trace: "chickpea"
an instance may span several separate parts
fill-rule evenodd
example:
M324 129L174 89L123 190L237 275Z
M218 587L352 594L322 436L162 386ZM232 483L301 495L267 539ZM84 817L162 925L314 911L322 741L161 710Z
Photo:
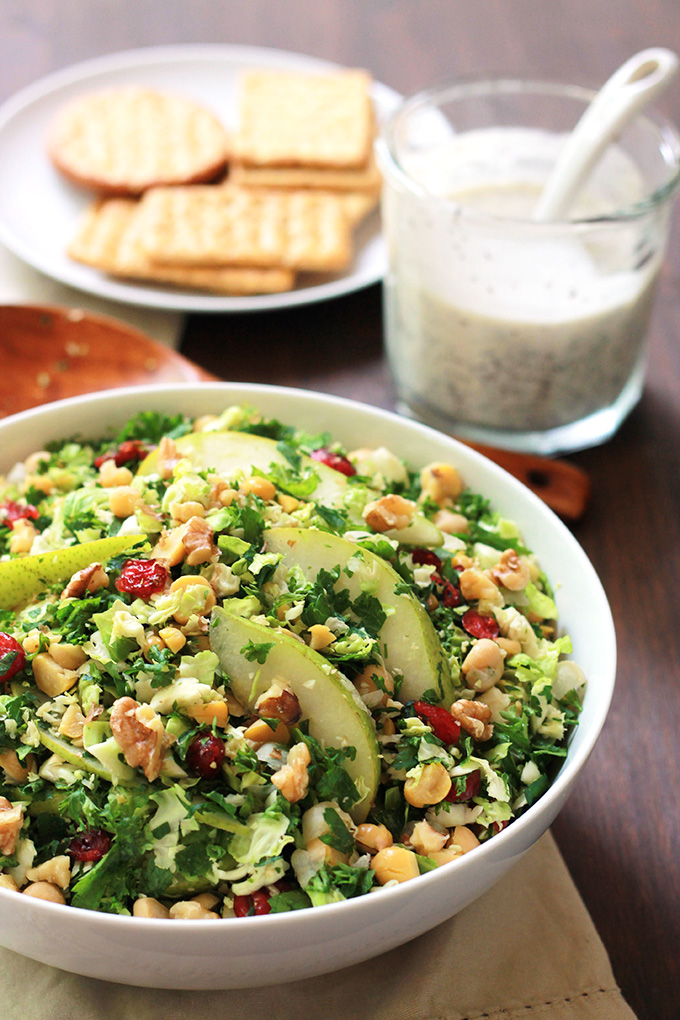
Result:
M452 782L442 762L432 762L418 767L416 775L407 777L404 789L404 796L408 803L418 808L440 803L450 791Z
M451 510L442 507L435 515L433 519L434 524L442 531L448 534L462 534L468 531L468 520L464 515L450 511Z
M258 476L254 476L245 479L239 483L239 490L245 494L253 494L266 502L270 502L275 498L276 492L276 487L272 482L265 478Z
M320 837L316 837L307 844L305 849L314 856L314 858L331 867L340 864L347 864L349 861L349 855L341 852L327 844L320 838Z
M0 888L3 888L18 892L19 888L13 877L8 874L0 873Z
M496 642L490 639L482 638L475 643L463 662L461 668L465 676L468 688L480 692L487 691L496 684L503 674L505 654Z
M193 590L192 594L198 596L205 590L204 602L199 615L208 615L216 603L216 598L208 581L200 575L182 575L173 582L170 587L170 592ZM181 606L173 615L176 622L182 625L188 622L189 616Z
M393 839L392 835L385 825L376 825L367 823L363 823L358 826L355 838L357 845L364 852L372 854L393 846Z
M285 513L291 514L301 506L301 501L294 497L284 493L278 493L276 499L279 504Z
M186 900L175 903L169 910L169 917L173 919L192 920L219 919L219 914L212 911L208 910L195 900Z
M309 628L310 638L309 646L313 650L321 650L332 644L336 638L332 631L326 626L322 624L314 624Z
M186 643L186 636L177 628L171 626L167 626L158 631L158 635L164 644L171 652L176 653L180 651Z
M414 852L400 846L389 846L377 852L371 861L371 868L375 873L378 883L384 886L387 882L394 881L400 883L419 876L419 868L417 858Z
M210 725L214 723L219 728L226 729L229 719L229 707L226 701L219 700L191 706L187 710L187 714L198 722Z
M506 659L521 653L522 647L519 641L513 639L502 637L497 637L495 640L496 644L506 653Z
M171 509L171 515L173 519L182 523L186 523L193 517L203 518L205 515L205 508L199 501L185 501L187 502L175 503Z
M275 742L281 744L289 744L291 737L288 727L283 722L278 721L274 728L263 719L258 719L245 730L243 736L247 739L259 744L271 742Z
M113 459L107 459L102 464L99 470L99 475L98 480L101 486L105 488L116 488L122 486L130 486L133 480L133 473L127 467L117 467Z
M457 859L461 856L461 852L457 847L449 846L441 850L430 853L428 856L435 861L438 867Z
M162 918L166 919L170 917L170 910L157 900L151 897L140 897L134 903L132 912L134 917L151 918Z
M112 513L118 518L127 518L133 514L137 505L141 502L141 495L137 489L130 485L113 487L109 499L109 507Z
M49 655L55 660L57 664L65 669L72 670L76 670L87 661L87 655L83 650L82 646L63 642L51 642L49 648Z
M466 601L477 600L484 600L493 604L503 605L503 598L493 579L485 573L475 568L466 568L460 573L459 580L461 592Z
M23 889L23 894L36 898L56 903L65 904L65 899L63 894L59 888L51 882L43 881L39 881L30 884Z
M449 847L459 847L461 852L464 854L480 845L479 841L472 831L467 826L456 826L454 829L448 844Z
M37 529L26 519L18 519L13 522L12 530L9 539L9 550L12 555L18 555L26 553L30 553L34 540L38 533Z
M74 670L62 667L56 661L49 653L38 653L33 660L33 669L35 682L39 689L50 697L55 697L72 688L78 680L78 675Z
M446 500L454 501L464 489L462 480L457 470L451 464L434 462L423 468L420 474L420 480L423 497L428 497L442 506Z
M378 699L378 705L385 706L390 696L394 691L394 682L390 673L382 666L374 664L369 664L355 677L353 681L358 693L362 698L375 692L382 690L379 683L383 686L382 697ZM378 683L374 679L377 675Z

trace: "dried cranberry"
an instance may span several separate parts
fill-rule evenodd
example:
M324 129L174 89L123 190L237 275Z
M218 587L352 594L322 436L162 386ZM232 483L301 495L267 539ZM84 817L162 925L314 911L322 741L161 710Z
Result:
M121 592L128 593L147 601L153 594L163 590L168 580L168 571L163 565L154 560L127 560L124 565L116 582L116 588Z
M505 820L503 821L494 821L492 824L492 829L493 835L497 835L504 829L508 826L510 820Z
M474 637L492 639L498 636L500 631L499 626L494 617L482 615L475 610L470 609L462 616L462 625L465 630Z
M89 829L72 838L66 852L76 861L95 863L102 859L111 847L112 837L104 829Z
M356 470L347 457L333 452L325 448L319 448L312 451L311 458L332 468L340 472L349 477L356 474Z
M429 565L434 566L436 570L440 570L442 565L441 559L431 550L423 548L416 548L412 550L411 554L414 564L419 565Z
M460 735L460 725L446 709L421 701L415 701L414 708L419 717L426 721L431 728L435 736L446 744L456 744Z
M443 586L438 595L439 601L445 608L454 608L461 604L463 600L460 590L450 582L443 582Z
M20 519L29 519L36 520L39 516L39 512L36 507L30 504L23 505L11 500L7 500L4 504L0 505L0 522L6 524L11 530L13 527L13 522Z
M234 910L236 917L242 917L268 914L271 910L269 903L269 896L267 892L263 890L259 890L247 895L237 895L234 899Z
M480 770L475 770L466 776L465 786L462 792L456 792L455 783L444 799L452 803L462 803L468 801L478 794L481 787L482 774Z
M22 647L15 638L5 632L0 632L0 683L10 679L24 668L25 664L25 653Z
M209 731L204 731L196 736L189 745L186 754L186 762L191 771L206 779L216 778L225 758L225 745L221 739Z
M97 457L94 462L95 467L100 468L106 460L114 460L116 466L120 467L131 461L139 461L145 458L148 452L147 447L138 440L126 440L121 443L115 451L110 451Z

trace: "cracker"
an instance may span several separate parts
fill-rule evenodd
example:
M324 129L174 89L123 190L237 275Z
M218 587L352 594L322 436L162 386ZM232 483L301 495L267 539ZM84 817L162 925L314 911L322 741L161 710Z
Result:
M156 188L145 195L140 204L140 226L142 246L151 260L160 263L190 265L240 265L283 266L294 269L330 271L345 268L351 257L351 230L349 218L341 199L328 193L249 190L232 187Z
M240 126L235 145L239 160L245 164L257 166L308 166L342 168L361 168L367 164L373 137L373 113L369 90L371 79L367 72L359 70L340 71L324 75L313 75L267 70L244 72L241 84L239 111Z
M212 114L200 106L181 97L162 94L144 88L129 87L88 94L73 101L58 114L48 138L48 152L56 167L70 179L81 185L93 188L104 194L135 195L154 185L210 181L225 170L230 146L225 130Z
M379 195L377 192L347 192L339 196L343 204L344 209L350 223L353 227L357 226L378 205Z
M235 185L247 187L284 188L300 189L307 188L315 188L329 190L378 192L381 185L381 176L371 150L365 165L359 168L343 169L308 167L263 167L246 165L237 160L230 164L229 173L229 181Z
M211 268L158 265L150 260L141 246L137 202L129 199L109 199L95 203L87 209L81 220L78 231L68 249L69 255L76 260L119 277L169 284L182 288L197 289L228 295L239 295L280 292L292 289L295 282L295 272L286 268L259 268L243 267Z

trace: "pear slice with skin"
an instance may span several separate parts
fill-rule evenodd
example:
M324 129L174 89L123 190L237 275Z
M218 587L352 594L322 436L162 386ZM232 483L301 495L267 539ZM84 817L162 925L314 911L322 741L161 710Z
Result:
M74 573L96 562L102 563L134 546L147 541L146 534L113 536L36 555L22 557L0 563L0 610L13 609L24 604L33 596L56 582L68 580Z
M135 786L140 783L133 770L123 762L116 763L113 770L87 750L77 747L67 740L55 734L46 727L39 725L38 732L41 743L50 751L58 756L64 761L88 773L94 774L110 783L119 783L125 786Z
M354 759L346 758L342 764L362 796L349 812L357 823L366 817L377 790L380 772L379 750L372 719L351 682L321 656L288 633L239 616L224 608L217 607L212 611L210 638L212 650L218 655L221 666L237 699L252 711L256 701L275 681L284 684L298 697L303 720L308 720L310 734L325 747L342 748L353 747L356 753ZM246 657L246 650L253 645L269 645L261 650L262 664L256 658L251 661Z
M266 473L272 464L291 466L278 447L277 442L268 438L241 432L227 431L191 433L174 440L178 452L200 470L213 469L228 479L240 471L249 477L254 467ZM300 470L312 469L317 475L319 480L309 499L315 502L336 504L345 492L347 484L346 476L330 467L302 454ZM156 473L158 469L158 450L154 450L140 463L138 474L147 475Z
M280 554L285 567L298 567L307 581L314 581L320 570L331 571L340 565L340 576L334 587L347 590L353 601L367 590L378 599L388 615L380 631L379 640L386 667L392 673L400 673L404 678L399 693L400 701L418 700L427 692L434 691L438 701L448 708L453 700L453 687L447 657L425 608L411 593L397 594L397 586L404 582L390 564L374 553L336 535L315 529L273 528L265 533L266 551Z

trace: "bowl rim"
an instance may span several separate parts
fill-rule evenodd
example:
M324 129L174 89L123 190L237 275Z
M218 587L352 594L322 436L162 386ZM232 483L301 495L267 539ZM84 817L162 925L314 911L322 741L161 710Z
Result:
M208 382L142 385L95 392L44 404L0 419L0 445L4 433L61 412L68 407L100 406L104 401L111 405L140 396L180 396L208 390L216 393L271 396L363 413L405 429L426 440L443 442L462 457L490 472L542 514L561 535L589 581L603 614L600 619L602 658L610 667L598 677L599 712L591 721L587 736L571 757L567 756L550 786L540 798L501 832L478 847L474 854L464 855L443 867L418 876L418 888L444 881L452 866L462 875L478 866L472 862L497 857L502 849L503 860L521 855L525 851L523 833L568 790L592 751L608 715L616 679L616 633L611 609L602 583L585 551L566 526L543 501L509 473L472 448L437 430L391 411L345 397L298 388L258 383L210 381ZM225 931L224 924L235 918L218 918L224 925L215 930L215 920L185 920L157 918L140 918L54 903L33 898L31 902L54 917L82 916L92 923L121 927L133 922L138 932L142 924L157 933L197 931ZM242 924L259 926L256 930L273 932L282 925L299 925L315 921L321 924L330 909L335 917L361 914L374 900L374 894L311 908L258 916L239 918L239 931ZM406 882L393 887L376 889L383 905L392 904L395 911L413 894L413 884ZM17 894L0 886L0 899Z

